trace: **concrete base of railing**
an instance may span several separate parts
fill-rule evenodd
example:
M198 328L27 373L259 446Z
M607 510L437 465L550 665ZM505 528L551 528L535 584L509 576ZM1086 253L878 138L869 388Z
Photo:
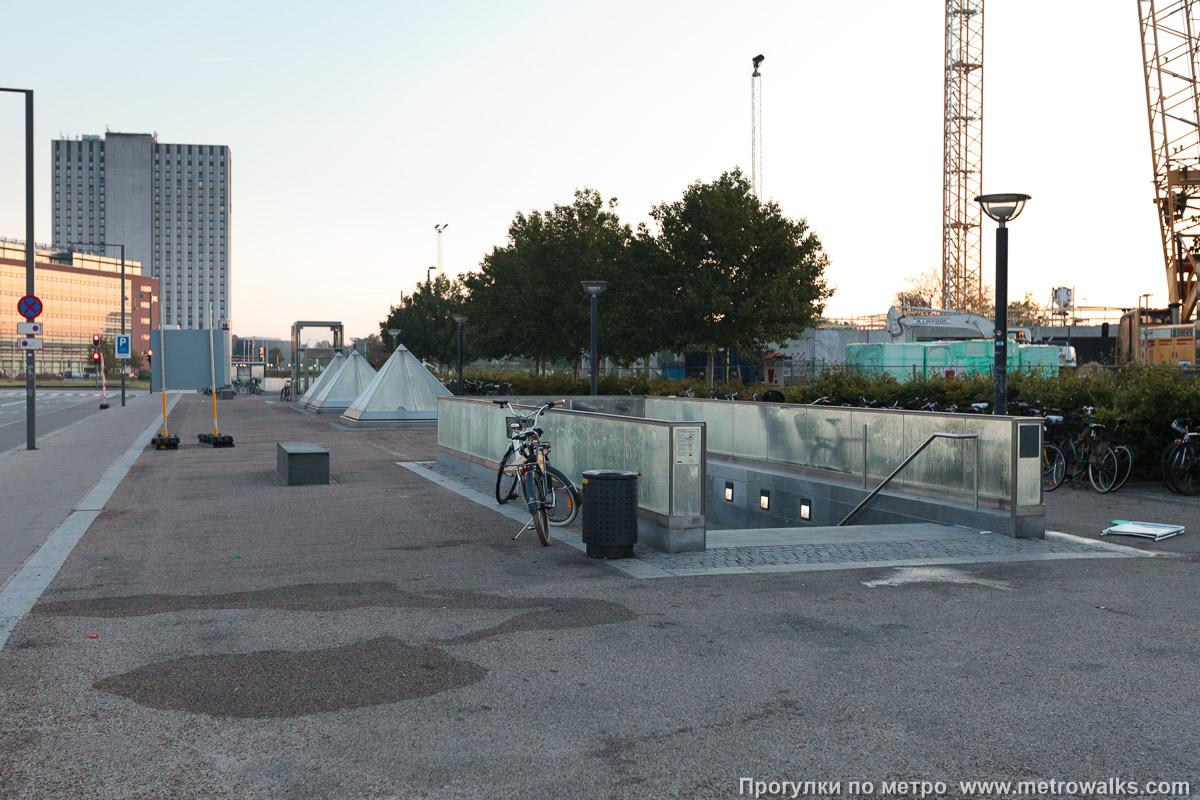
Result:
M774 469L710 458L707 462L707 525L714 529L747 529L781 527L834 526L865 498L872 487L862 489L860 476L847 475L843 481L831 476ZM938 523L986 530L1016 538L1045 538L1045 506L1018 507L1019 515L992 503L976 508L970 500L954 500L885 489L855 517L852 524ZM726 500L727 488L732 499Z

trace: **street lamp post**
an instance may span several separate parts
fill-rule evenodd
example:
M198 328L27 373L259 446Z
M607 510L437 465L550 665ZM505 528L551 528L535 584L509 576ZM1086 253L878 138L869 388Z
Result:
M25 245L26 267L26 295L33 296L35 292L35 263L34 200L34 91L26 89L0 88L0 92L11 92L25 95L25 170L26 228ZM37 450L36 443L35 427L36 410L35 351L31 350L26 351L26 416L27 450ZM34 321L35 317L26 317L28 322Z
M457 363L458 381L457 390L456 394L461 396L462 392L463 351L463 325L468 318L467 315L460 313L452 314L452 319L457 323L458 333Z
M592 396L598 395L598 296L606 289L607 281L581 281L584 290L591 296L590 307L591 326L590 337L590 360L591 364L590 387L590 392Z
M996 275L995 298L996 307L995 330L994 392L993 415L1007 415L1007 289L1008 251L1008 234L1007 223L1019 215L1030 196L1023 194L994 194L975 197L985 214L998 223L996 243Z
M111 246L116 246L121 248L121 281L120 285L121 303L121 336L126 335L126 297L125 293L126 287L125 248L124 244L108 242L96 243L81 243L75 242L67 246L99 247L104 248ZM121 406L126 407L126 385L125 364L121 364ZM114 347L114 357L116 355ZM118 363L122 360L118 358Z
M395 351L397 347L397 337L401 330L392 328L387 330L390 335L392 340L393 351Z

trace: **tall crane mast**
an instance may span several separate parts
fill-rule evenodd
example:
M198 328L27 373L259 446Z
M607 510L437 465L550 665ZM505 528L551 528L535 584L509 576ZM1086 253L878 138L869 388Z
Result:
M1198 32L1196 13L1200 11L1200 3L1195 0L1138 0L1156 202L1170 303L1180 303L1180 320L1190 320L1197 305L1197 268L1200 260L1200 201L1189 214L1190 200L1200 197L1200 93L1197 80Z
M942 308L959 310L980 307L982 287L981 209L974 199L982 193L983 138L982 134L983 88L984 0L946 0L943 236Z
M752 59L753 69L751 80L751 101L752 109L751 130L752 138L751 181L753 192L761 203L762 197L762 114L761 75L759 68L765 57L760 54Z

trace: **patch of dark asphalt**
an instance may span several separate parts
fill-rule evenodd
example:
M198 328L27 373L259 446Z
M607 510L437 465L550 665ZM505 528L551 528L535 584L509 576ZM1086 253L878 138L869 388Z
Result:
M430 646L407 644L394 637L386 636L338 647L311 651L272 650L185 657L146 665L96 682L94 688L130 699L138 704L160 710L202 713L217 717L254 718L282 718L386 704L428 696L475 683L486 677L487 669Z
M382 549L388 551L420 551L430 549L459 547L478 544L478 542L464 539L450 539L434 542L429 544L386 547Z
M523 614L488 631L550 630L627 621L636 618L636 614L626 607L609 601L590 599L511 597L468 591L450 590L419 593L400 590L391 582L312 583L211 595L185 595L147 594L42 602L34 606L32 613L52 615L121 618L194 610L228 610L269 609L293 611L338 611L369 607L478 609L493 610L516 609L539 609L535 613ZM472 633L470 639L456 638L453 642L478 641L480 637Z
M628 621L637 617L636 613L624 606L610 601L582 599L578 600L543 600L544 607L537 610L524 612L494 626L447 639L433 639L434 644L457 645L478 642L500 634L535 631L574 629Z

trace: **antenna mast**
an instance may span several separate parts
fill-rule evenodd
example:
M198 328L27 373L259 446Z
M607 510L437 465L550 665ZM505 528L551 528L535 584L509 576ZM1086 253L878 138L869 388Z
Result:
M982 289L981 209L974 198L982 194L982 138L984 15L984 0L946 0L945 65L944 167L942 307L956 310L979 309Z

